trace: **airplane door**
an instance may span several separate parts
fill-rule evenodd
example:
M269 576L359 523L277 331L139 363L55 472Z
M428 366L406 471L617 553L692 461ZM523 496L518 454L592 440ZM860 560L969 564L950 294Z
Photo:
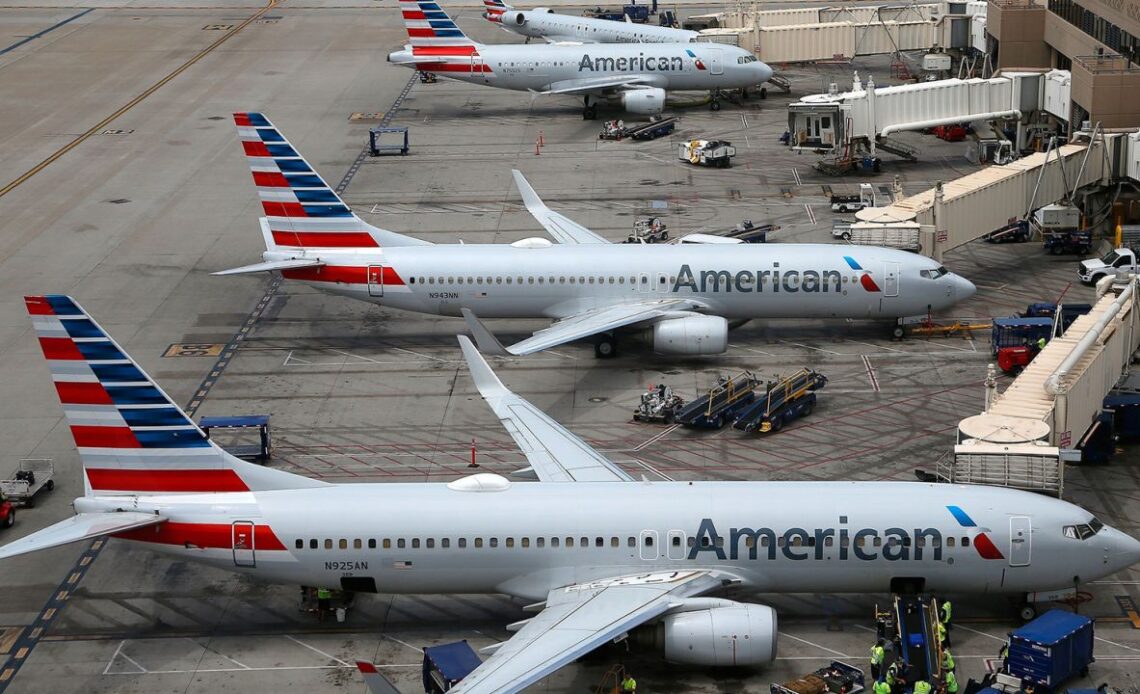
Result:
M478 75L482 74L485 82L487 81L486 73L487 74L484 58L477 54L471 54L471 75Z
M367 269L367 276L368 292L369 296L383 297L383 266L377 265L370 265Z
M1031 518L1023 516L1012 516L1010 520L1010 566L1029 566L1031 559Z
M658 540L658 533L654 530L643 530L640 535L640 558L643 560L657 560L659 555Z
M884 285L883 289L885 297L897 297L899 294L899 263L895 262L886 262L884 265Z
M723 58L722 51L718 48L713 48L709 50L710 66L710 71L712 75L719 75L723 74Z
M668 534L668 538L667 555L670 560L680 560L685 558L686 554L686 547L685 532L681 530L671 530Z
M240 567L256 567L255 550L255 523L247 521L237 521L232 524L232 548L234 564Z
M641 273L638 278L638 290L644 292L648 292L656 290L651 280L651 276L647 273Z

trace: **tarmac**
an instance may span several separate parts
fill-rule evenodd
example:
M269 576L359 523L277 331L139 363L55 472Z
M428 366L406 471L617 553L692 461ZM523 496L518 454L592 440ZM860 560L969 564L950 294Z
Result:
M775 93L712 113L696 97L671 104L682 119L674 136L649 143L599 141L600 122L582 121L579 103L448 82L426 84L384 60L405 38L392 4L349 0L331 6L211 2L73 3L38 0L35 6L0 5L0 345L7 357L0 362L0 475L26 457L53 460L58 484L0 537L5 542L67 517L83 488L77 455L21 300L24 294L72 293L175 399L200 415L271 413L276 448L272 466L332 481L446 481L467 474L473 444L481 470L508 473L524 460L473 387L453 339L463 322L387 310L264 277L210 277L210 272L260 260L259 207L230 113L264 111L365 220L434 241L509 242L544 233L522 207L509 172L520 168L550 206L612 239L623 239L639 215L661 216L675 233L724 231L745 218L780 225L770 242L830 241L828 188L841 193L866 180L882 190L897 173L907 194L975 170L963 157L965 146L915 134L900 137L922 149L918 164L885 158L883 174L866 178L828 179L810 168L816 156L792 154L778 142L791 98L850 81L853 68L887 82L888 62L791 67L792 97ZM982 410L988 334L890 340L888 326L858 322L778 321L748 323L731 334L728 354L703 358L658 357L631 339L613 360L596 360L589 345L573 344L525 358L492 360L503 381L633 473L652 479L907 479L949 453L959 420ZM478 648L508 637L505 625L521 618L521 607L503 596L359 596L343 624L299 610L298 590L174 561L112 539L94 550L80 544L4 561L0 576L0 679L0 692L365 692L352 660L372 659L407 692L417 690L422 646L465 639ZM874 609L887 595L759 595L780 613L779 659L765 668L729 671L671 666L647 651L610 646L531 687L534 692L592 692L608 668L624 660L645 692L757 692L838 659L866 666ZM829 376L814 413L770 437L634 424L631 410L649 384L666 383L690 398L721 374L748 368L767 378L806 366ZM1076 257L1047 257L1036 244L987 245L976 241L948 255L945 265L975 282L980 292L940 320L988 320L1044 299L1090 300L1092 291L1075 284ZM1097 617L1097 662L1078 686L1136 687L1140 661L1140 573L1135 569L1083 588L1080 612ZM1065 496L1114 526L1140 536L1140 466L1128 448L1108 466L1068 468ZM954 644L961 679L981 677L1017 618L1004 598L956 598ZM730 170L700 169L676 159L676 144L692 137L732 140L739 152ZM391 110L391 125L410 127L410 156L367 157L367 130ZM478 39L511 42L467 4L458 23ZM540 321L493 321L504 340L530 334Z

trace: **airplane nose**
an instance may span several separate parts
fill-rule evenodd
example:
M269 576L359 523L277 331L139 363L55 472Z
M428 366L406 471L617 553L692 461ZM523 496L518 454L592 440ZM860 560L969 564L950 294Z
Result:
M957 275L953 275L955 286L955 298L960 301L967 299L973 296L976 292L976 286L971 282L965 278Z
M1118 540L1116 541L1117 547L1115 553L1120 559L1120 570L1125 569L1139 562L1140 562L1140 541L1121 531L1117 531Z
M759 76L757 83L767 82L773 76L773 70L767 65L763 63L758 63L759 71Z

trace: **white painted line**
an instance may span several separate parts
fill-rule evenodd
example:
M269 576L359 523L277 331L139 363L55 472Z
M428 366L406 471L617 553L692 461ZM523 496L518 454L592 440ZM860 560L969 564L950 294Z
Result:
M310 670L347 669L356 670L356 665L321 665L317 666L279 666L253 667L244 669L238 668L200 668L188 670L155 670L142 673L126 673L118 672L104 673L110 676L129 676L136 677L141 674L156 675L196 674L201 673L230 673L276 671L299 671ZM376 668L422 668L422 663L415 664L376 664Z
M778 632L778 633L795 640L828 652L843 658L851 658L852 656L842 653L805 639L789 634L786 632Z
M648 471L660 477L666 481L672 482L677 480L661 472L654 467L640 460L635 460L636 463Z
M1135 652L1140 653L1140 649L1135 648L1130 646L1112 641L1098 636L1093 636L1096 640L1131 651ZM1103 656L1098 656L1099 659Z
M651 445L665 436L679 428L680 428L681 424L675 424L661 432L642 443L636 446L631 450L635 451L639 451L650 445Z
M422 654L423 650L410 644L406 642L396 638L389 635L383 635L383 638L385 638L399 644L416 651L417 652Z
M742 124L744 128L748 128L749 127L748 122L746 115L747 114L741 113L739 113Z
M968 352L978 352L971 344L971 349L962 348L951 345L944 342L937 343L924 339L920 338L908 337L907 340L910 341L924 342L933 345L937 344L943 347L949 348L957 351Z
M865 354L862 358L871 386L874 392L880 392L880 386L872 364L869 358Z
M121 640L119 644L103 671L103 675L120 674L125 674L132 675L149 672L145 668L129 657L121 652L126 643L126 640ZM139 673L125 673L111 672L111 667L120 656L129 662L138 669Z
M883 345L878 345L850 339L849 338L844 340L846 342L865 345L874 349L884 349L890 352L901 353L906 353L906 350L897 349ZM872 354L867 356L873 356Z
M343 666L352 666L352 665L309 644L303 642L290 635L285 635L285 638L295 643L335 662Z
M802 181L798 172L798 167L792 167L792 172L797 186L802 186Z
M241 668L247 670L252 668L232 658L221 653L215 649L197 642L192 639L187 637L186 640L208 652L213 653L233 663Z
M738 349L750 352L761 354L767 356L775 357L776 355L769 352L764 351L740 345L731 344L728 346Z
M965 626L959 623L955 623L952 628L960 629L984 636L1000 642L1005 643L1008 639L1003 638L978 630Z
M817 224L817 221L813 211L810 205L805 202L803 206L806 211L809 218L810 222L813 226Z
M841 353L800 343L793 342L782 340L779 341L782 343L787 344L803 348L822 352L838 356L851 356L849 355L844 355Z

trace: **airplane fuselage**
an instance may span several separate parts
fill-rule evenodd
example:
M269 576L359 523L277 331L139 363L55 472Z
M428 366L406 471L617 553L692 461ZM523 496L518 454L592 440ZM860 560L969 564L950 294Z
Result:
M930 258L891 249L830 244L642 245L562 245L535 238L533 247L470 244L393 247L362 251L266 251L265 260L315 256L328 263L326 267L285 270L285 278L306 281L324 290L404 310L457 317L464 307L483 318L560 318L631 300L692 299L702 312L732 320L758 318L892 318L920 315L948 307L974 293L971 283L942 269Z
M558 586L651 571L713 569L734 576L742 589L761 592L887 592L895 581L918 579L926 590L945 592L1017 593L1063 590L1127 567L1136 542L1108 526L1084 540L1066 536L1063 527L1090 522L1090 513L1066 502L1015 490L899 482L786 482L518 483L499 478L502 489L467 491L444 484L351 484L301 490L137 498L138 510L159 509L171 522L120 535L162 551L276 582L397 593L504 593L537 601ZM78 505L123 504L118 500L80 499Z
M636 75L642 79L638 84L672 90L736 89L754 86L767 80L773 74L769 67L740 47L706 43L659 43L655 44L510 45L483 45L466 47L464 55L456 55L451 48L416 47L392 53L389 62L463 81L485 84L507 89L543 91L556 90L575 81Z
M504 29L529 38L548 38L552 40L580 41L598 43L676 43L695 42L699 32L645 24L638 24L554 13L544 9L526 10L510 9L494 15L493 21L500 24Z

